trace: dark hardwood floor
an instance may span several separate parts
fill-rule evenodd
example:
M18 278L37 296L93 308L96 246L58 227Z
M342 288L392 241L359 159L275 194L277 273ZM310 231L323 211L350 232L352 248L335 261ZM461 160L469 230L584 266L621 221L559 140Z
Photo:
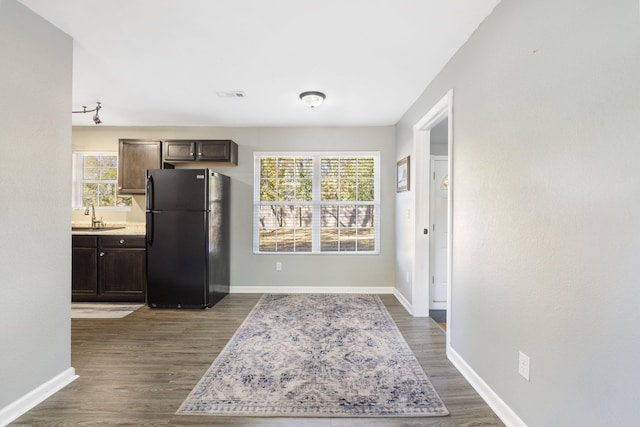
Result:
M144 307L124 319L72 319L72 364L80 378L15 421L11 426L78 426L101 425L140 426L240 426L298 427L307 426L337 427L356 426L379 427L402 427L503 426L501 422L447 359L445 355L445 336L441 328L429 318L412 318L392 295L380 296L405 338L449 410L451 416L434 418L280 418L195 416L175 415L177 409L259 299L259 294L230 294L210 310L154 310Z

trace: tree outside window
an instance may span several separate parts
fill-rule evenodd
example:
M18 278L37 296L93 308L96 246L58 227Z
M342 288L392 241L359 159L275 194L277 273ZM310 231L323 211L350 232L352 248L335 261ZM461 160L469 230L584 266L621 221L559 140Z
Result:
M254 252L261 253L286 252L291 253L336 253L348 252L373 253L378 251L379 222L378 179L378 153L312 153L306 154L262 153L256 155L256 179Z
M132 197L117 194L117 183L118 159L116 153L74 153L75 174L75 191L74 202L75 207L88 206L92 203L95 207L108 208L122 208L131 207L132 203Z

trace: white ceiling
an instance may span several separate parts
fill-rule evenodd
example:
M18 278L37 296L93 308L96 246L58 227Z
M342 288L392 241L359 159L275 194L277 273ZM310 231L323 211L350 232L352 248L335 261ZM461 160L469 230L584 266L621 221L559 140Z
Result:
M453 55L500 0L93 0L19 0L24 4L74 38L73 110L94 107L96 101L102 101L101 126L153 125L216 126L374 126L395 124ZM308 89L321 91L327 94L326 103L314 110L304 107L297 96ZM93 125L90 114L73 114L73 125ZM216 94L223 91L244 91L244 98L222 98Z

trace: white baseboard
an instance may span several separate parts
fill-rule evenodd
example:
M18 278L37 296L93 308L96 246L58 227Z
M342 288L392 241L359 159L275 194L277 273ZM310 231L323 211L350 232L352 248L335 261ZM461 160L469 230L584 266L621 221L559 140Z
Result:
M17 400L8 405L0 410L0 426L4 426L18 418L79 377L75 373L75 369L70 367L55 377L37 387Z
M326 294L330 293L369 294L394 294L394 287L315 287L293 286L231 286L230 288L230 293L313 293Z
M410 315L414 316L413 312L413 308L411 304L397 289L398 288L393 288L393 294Z
M486 383L466 362L450 345L447 349L447 356L452 363L478 393L488 405L505 424L507 427L528 427L517 415Z

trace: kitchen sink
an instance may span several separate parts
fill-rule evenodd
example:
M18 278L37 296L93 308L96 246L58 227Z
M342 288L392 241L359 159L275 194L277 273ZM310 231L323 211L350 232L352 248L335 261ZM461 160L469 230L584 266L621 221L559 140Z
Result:
M72 231L107 231L112 230L123 229L126 227L122 226L110 226L102 227L80 226L72 226Z

